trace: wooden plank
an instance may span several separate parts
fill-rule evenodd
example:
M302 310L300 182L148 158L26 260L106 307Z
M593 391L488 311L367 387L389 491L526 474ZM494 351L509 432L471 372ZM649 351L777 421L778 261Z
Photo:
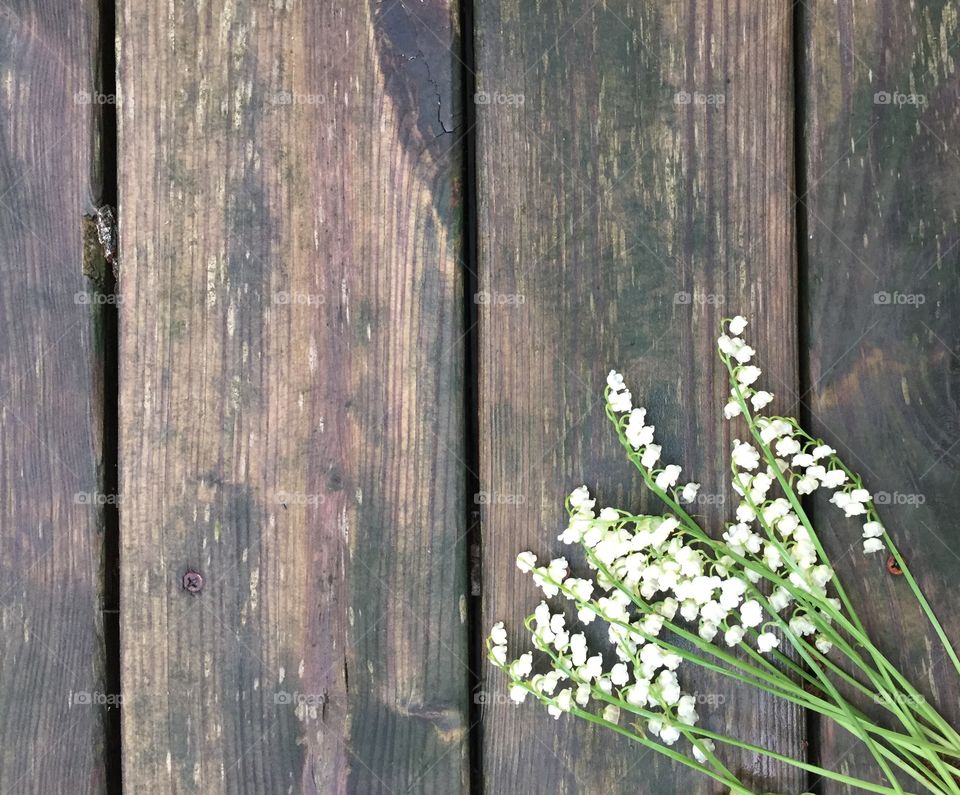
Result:
M319 4L250 2L162 7L139 0L122 2L120 73L124 102L121 127L122 371L121 451L123 467L122 615L125 785L133 792L458 792L466 789L468 684L465 586L461 236L461 149L457 78L458 17L454 3ZM184 591L180 580L192 568L205 579L200 593Z
M84 274L84 217L98 198L92 172L91 145L97 17L91 4L49 1L5 4L0 14L0 404L0 730L0 791L5 793L104 792L106 788L104 741L107 702L113 698L105 686L101 588L104 503L100 476L102 431L100 325L101 305L91 300L96 288Z
M715 502L726 499L730 434L719 413L728 388L714 349L719 319L738 310L752 317L751 338L771 379L796 390L796 283L791 193L792 177L791 4L589 2L566 0L544 15L528 3L500 0L477 7L478 129L480 288L487 302L480 307L480 392L481 486L492 498L483 508L484 625L505 618L514 643L521 641L521 618L538 600L531 582L512 567L516 552L528 548L545 557L569 550L554 540L564 521L563 500L572 487L586 481L606 505L647 505L602 411L602 389L608 368L620 368L656 423L667 460L681 462ZM710 783L611 735L568 720L553 721L535 704L517 708L491 695L484 712L484 763L486 792L706 793L716 790ZM804 720L792 708L695 673L697 691L726 699L718 709L700 708L705 722L796 756L803 754ZM755 758L728 756L734 768L761 790L801 791L803 777ZM717 533L730 511L704 501L699 510ZM503 677L487 668L484 688L503 694Z
M960 500L956 487L960 455L957 398L960 346L955 310L960 293L960 234L956 224L960 202L956 190L960 169L960 84L957 77L958 19L955 5L938 2L905 4L814 0L803 11L806 106L805 150L807 194L803 201L808 241L805 325L810 347L806 405L814 426L889 504L877 506L953 640L960 640L960 623L950 605L960 580L955 522ZM913 601L905 581L886 572L885 558L860 555L858 531L830 506L818 504L818 516L835 556L844 556L842 570L869 629L881 647L957 725L960 695L949 661ZM846 734L825 723L820 729L823 763L871 778L876 766ZM844 791L830 785L823 792Z

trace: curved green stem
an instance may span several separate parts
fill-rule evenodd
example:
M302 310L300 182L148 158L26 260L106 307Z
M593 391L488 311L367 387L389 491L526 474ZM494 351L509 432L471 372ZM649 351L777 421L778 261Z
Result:
M873 645L839 579L834 578L834 586L853 623L853 627L848 630L867 651L879 667L879 674L888 688L894 692L890 694L881 686L881 692L893 697L891 706L911 734L919 738L921 730L913 715L914 711L927 720L933 719L935 723L943 719L938 715L930 715L931 709L917 710L909 700L906 704L907 709L902 709L891 676L895 676L912 690L913 688ZM810 521L792 488L786 480L772 451L760 434L728 357L722 356L738 403L748 424L751 435L762 451L770 469L775 475L784 493L804 527L822 560L829 566L830 561ZM744 489L744 498L755 512L761 524L787 564L802 576L800 568L779 542L772 530L762 520L762 514ZM949 784L952 791L960 792L946 770L938 756L934 755L929 759ZM836 614L835 620L839 619L850 625L840 613L826 603L820 608ZM865 667L861 666L874 683L879 684Z
M805 661L816 671L823 687L841 708L851 724L858 727L856 734L864 744L897 793L903 791L893 772L878 750L872 738L863 728L861 721L852 714L848 705L816 663L801 648L797 651L805 657ZM706 543L713 543L699 526L677 502L656 485L649 473L640 463L622 432L619 421L612 415L608 404L607 413L616 426L621 442L628 450L630 460L634 462L649 488L684 519L685 523L695 528ZM774 612L777 622L792 636L793 634L780 616ZM774 468L779 470L774 461Z

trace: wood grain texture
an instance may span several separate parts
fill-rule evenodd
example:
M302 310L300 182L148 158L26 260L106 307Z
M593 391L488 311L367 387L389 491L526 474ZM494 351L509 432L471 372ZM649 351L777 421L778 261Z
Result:
M478 126L480 289L480 406L481 486L491 497L483 507L484 625L505 618L515 644L521 641L521 618L538 600L531 581L512 566L517 551L530 548L543 558L566 551L555 539L564 522L563 497L582 481L597 490L601 504L650 507L603 414L601 394L607 369L620 368L657 427L666 460L682 462L691 477L702 482L705 500L697 507L715 533L732 511L727 481L731 426L724 427L720 412L728 386L714 349L719 319L740 310L752 317L751 340L759 351L782 410L797 385L792 125L791 10L788 2L596 3L566 0L545 11L513 0L477 4ZM629 743L569 720L553 721L534 703L516 707L491 696L484 712L483 739L486 792L707 793L718 788ZM716 708L700 705L705 722L794 755L803 755L804 720L794 709L687 669L685 683L703 695L726 699ZM731 767L760 790L801 791L804 778L758 758L727 755ZM485 690L504 693L504 678L487 667Z
M448 793L466 790L468 696L464 525L460 151L456 52L459 33L455 4L242 2L166 6L129 0L121 3L121 278L124 303L121 321L122 609L125 786L132 792L274 793ZM186 570L198 569L206 583L199 595L180 588Z
M957 486L960 469L960 330L956 317L960 288L960 192L960 85L957 74L960 28L956 4L937 2L909 4L812 1L803 10L806 109L805 149L807 193L802 203L807 225L806 332L811 343L806 402L815 429L831 441L879 498L881 514L954 642L960 641L960 623L952 606L960 578L956 523L960 502ZM884 558L860 555L858 527L821 502L816 511L835 556L844 558L841 570L876 642L957 725L960 699L956 675L902 579L887 573ZM876 767L849 736L826 723L822 728L820 754L825 764L873 778ZM844 787L824 785L823 792L842 792Z
M83 221L96 197L92 179L91 137L97 19L89 4L54 1L4 3L0 16L0 382L0 710L0 793L104 792L105 786L104 747L105 691L100 582L102 559L103 508L100 493L101 427L97 305L89 300L95 289L83 272Z

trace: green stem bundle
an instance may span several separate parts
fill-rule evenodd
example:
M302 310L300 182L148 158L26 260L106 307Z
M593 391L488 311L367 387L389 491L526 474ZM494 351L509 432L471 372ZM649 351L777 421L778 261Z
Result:
M536 648L551 661L548 673L532 675L531 655L507 663L505 629L498 623L488 644L490 660L510 676L512 697L519 702L531 694L556 717L565 712L611 730L719 782L737 794L751 792L716 752L717 745L764 756L823 778L873 793L960 795L960 735L874 643L839 578L801 498L819 487L836 489L834 501L851 515L864 516L864 552L888 549L958 674L960 659L877 513L860 477L847 468L832 449L803 430L793 418L756 415L773 397L750 387L761 371L746 364L754 353L738 336L748 324L740 317L727 321L719 344L731 387L726 416L745 420L753 444L736 442L732 462L732 483L743 499L723 541L710 536L683 505L700 486L692 483L674 491L680 468L674 465L656 468L660 453L642 409L635 409L618 373L609 376L605 409L629 458L650 490L671 512L659 518L606 508L597 516L584 486L567 500L572 524L560 539L581 545L602 595L594 595L594 583L570 577L565 558L537 568L533 553L518 555L518 567L530 572L547 597L560 595L573 604L582 623L602 618L621 662L604 672L601 655L588 657L585 637L544 603L526 620ZM887 783L878 784L790 757L739 738L698 727L693 696L683 694L674 670L683 662L824 717L860 740ZM869 701L898 725L881 724L847 694ZM672 747L680 738L691 745L694 759ZM775 483L783 497L766 498ZM591 702L604 707L599 714L587 708ZM750 474L763 461L767 473ZM628 727L621 724L621 714L633 717ZM697 630L686 626L699 619Z

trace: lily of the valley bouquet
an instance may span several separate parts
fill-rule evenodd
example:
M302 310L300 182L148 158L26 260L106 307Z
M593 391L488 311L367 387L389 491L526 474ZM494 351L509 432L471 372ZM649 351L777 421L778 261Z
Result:
M763 414L774 396L756 386L762 370L750 362L756 353L742 337L748 322L740 316L724 321L718 347L729 374L730 396L722 412L727 420L742 424L744 439L734 439L730 456L732 487L739 497L735 518L717 540L683 506L696 500L698 483L681 481L681 466L664 462L645 408L636 407L620 373L610 372L605 392L606 410L627 453L649 488L668 508L663 515L639 515L609 506L599 509L585 486L568 496L569 524L558 539L581 548L592 578L575 577L565 557L541 563L532 551L518 554L517 566L529 574L546 597L525 620L535 649L545 658L535 665L531 651L510 660L503 623L494 626L488 640L488 658L509 677L509 695L517 702L536 698L555 718L567 713L608 728L716 780L736 794L751 792L723 762L725 746L760 754L832 780L875 793L931 792L960 794L960 736L873 643L840 582L800 498L819 490L831 492L830 502L858 525L864 554L887 554L906 580L959 673L960 661L877 513L869 491L829 445L805 432L794 419ZM875 762L885 784L858 779L698 726L697 697L692 687L697 667L745 684L829 718L860 740ZM582 629L598 621L606 625L609 648L593 649ZM875 721L856 705L862 700L886 709L892 721Z

